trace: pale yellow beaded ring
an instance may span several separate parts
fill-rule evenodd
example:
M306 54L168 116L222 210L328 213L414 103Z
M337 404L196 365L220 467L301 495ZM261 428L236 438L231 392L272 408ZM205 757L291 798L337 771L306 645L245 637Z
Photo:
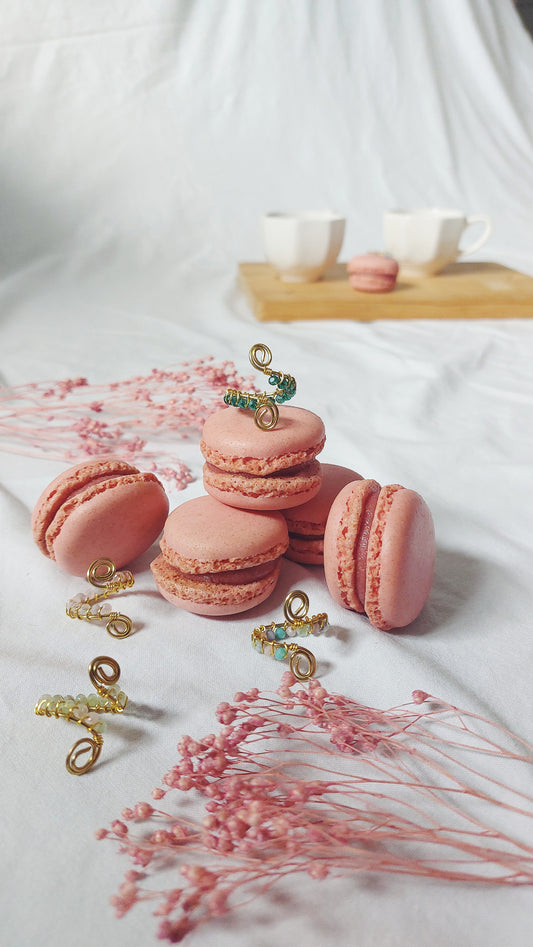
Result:
M89 677L97 692L88 695L80 694L76 696L44 695L40 698L35 707L35 715L60 718L83 726L90 735L79 740L71 747L66 759L66 769L73 775L85 774L94 764L100 755L103 743L102 735L106 724L98 718L100 713L123 713L129 699L119 686L120 668L117 661L107 656L99 656L92 661L89 667ZM84 764L78 762L80 757L89 754ZM105 672L107 667L111 672Z

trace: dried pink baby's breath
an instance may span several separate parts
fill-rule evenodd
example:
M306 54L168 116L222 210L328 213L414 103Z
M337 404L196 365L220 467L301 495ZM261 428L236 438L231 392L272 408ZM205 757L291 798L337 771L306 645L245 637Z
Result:
M183 489L193 478L191 470L167 444L199 434L208 415L222 406L226 388L254 388L252 380L238 375L231 360L217 364L211 356L182 363L177 370L152 369L151 374L103 384L90 384L86 377L0 388L0 449L24 455L55 459L73 464L88 457L114 454L149 469L178 489Z
M175 944L204 922L215 919L298 871L315 880L360 872L398 873L496 885L533 884L533 798L519 787L530 782L533 747L487 720L415 690L412 703L381 712L340 695L331 694L316 680L304 687L287 671L276 694L248 690L216 708L221 731L197 740L185 735L178 743L179 759L152 794L154 801L171 796L165 811L143 802L125 810L109 830L99 829L96 837L115 839L134 864L111 903L120 917L142 900L158 901L154 914L162 919L157 936ZM173 790L197 793L204 801L204 817L197 821L179 815L180 800L172 797ZM169 890L148 890L142 883L156 881L159 867L171 864L178 868L179 876Z

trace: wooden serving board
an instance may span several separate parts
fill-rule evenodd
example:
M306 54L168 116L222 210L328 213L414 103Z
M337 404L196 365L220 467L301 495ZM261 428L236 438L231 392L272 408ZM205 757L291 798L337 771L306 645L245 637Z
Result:
M263 321L283 321L323 319L349 319L363 321L386 319L440 318L449 319L482 318L533 318L533 278L496 263L486 262L465 262L451 265L437 275L415 281L398 281L395 290L389 293L372 294L355 291L349 284L345 264L339 263L320 281L313 283L284 283L277 276L272 266L265 263L240 263L239 268L240 284L257 319Z

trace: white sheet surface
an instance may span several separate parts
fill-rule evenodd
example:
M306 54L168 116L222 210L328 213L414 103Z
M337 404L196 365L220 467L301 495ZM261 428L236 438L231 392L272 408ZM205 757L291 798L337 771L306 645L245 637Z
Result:
M478 255L533 274L531 211L533 204L533 46L508 0L291 0L148 0L81 3L23 1L1 4L0 86L0 370L4 386L85 375L92 384L175 367L187 358L231 359L246 374L248 349L256 340L268 343L280 368L298 377L298 402L323 416L328 437L322 460L345 464L383 483L399 482L423 493L435 517L438 551L434 589L421 617L402 634L387 635L331 602L321 572L286 562L278 589L264 607L226 621L203 619L174 609L156 595L148 565L153 549L137 563L135 593L127 598L139 632L116 644L101 629L68 622L64 602L85 583L61 573L31 542L30 513L41 490L66 463L0 452L2 687L1 943L7 947L52 947L65 942L143 946L155 940L156 920L142 904L119 922L108 903L128 865L110 843L94 841L94 831L149 794L176 759L176 742L183 733L200 736L215 729L214 708L238 689L277 687L280 667L248 646L251 627L278 616L289 588L304 588L314 610L327 610L337 633L315 642L320 675L327 688L381 708L403 703L419 687L495 720L533 740L532 643L532 326L529 320L257 324L235 282L237 261L262 259L258 220L263 211L327 206L346 214L348 223L342 259L381 245L381 213L390 206L436 204L492 215L494 236ZM352 945L375 947L472 945L524 947L531 942L532 891L388 878L315 881L302 876L278 902L257 901L230 921L205 927L188 941L193 945ZM89 660L107 652L119 659L124 688L138 709L110 725L100 763L85 778L70 777L62 764L72 736L68 725L35 717L32 709L40 694L85 690ZM169 494L172 506L202 491L199 437L178 446L196 479L186 492Z

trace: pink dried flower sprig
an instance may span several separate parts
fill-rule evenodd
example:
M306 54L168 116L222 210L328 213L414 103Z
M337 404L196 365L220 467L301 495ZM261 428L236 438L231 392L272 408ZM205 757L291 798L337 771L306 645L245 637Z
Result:
M156 915L161 917L158 936L175 944L198 926L261 894L292 873L303 872L318 880L330 875L372 871L416 875L442 879L516 885L533 883L533 797L510 785L501 764L512 761L524 766L533 764L533 747L482 717L459 709L415 690L412 703L386 711L366 707L347 697L331 694L315 679L304 688L287 671L276 694L260 693L255 687L216 708L221 730L198 741L186 735L178 743L179 759L152 794L155 802L174 790L199 793L205 802L203 820L196 823L179 815L178 807L166 812L145 802L124 810L120 819L96 833L98 838L114 838L133 863L112 903L119 918L140 901L157 899ZM142 884L171 858L179 868L180 883L165 891L146 890ZM502 815L513 823L513 832L501 827Z
M193 480L192 472L177 455L161 444L169 434L182 440L200 432L207 416L223 405L223 397L227 388L247 387L255 391L253 379L238 376L234 363L227 361L217 364L211 356L183 363L175 371L154 369L150 374L94 386L84 377L53 382L41 382L0 389L0 449L25 455L50 458L75 463L84 458L106 454L114 454L147 467L180 490Z

